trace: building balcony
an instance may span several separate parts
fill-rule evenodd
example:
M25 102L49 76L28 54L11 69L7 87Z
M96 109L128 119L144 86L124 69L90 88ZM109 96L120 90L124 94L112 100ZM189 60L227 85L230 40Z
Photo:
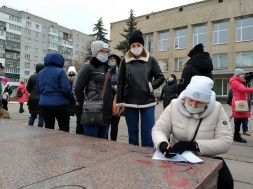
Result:
M21 49L16 47L13 47L5 45L5 49L8 50L19 52L21 51Z
M58 53L58 48L52 47L48 47L48 50L57 51Z
M71 60L73 58L71 57L73 56L69 55L62 54L62 56L63 56L65 60Z
M6 37L6 40L14 42L21 43L21 40L20 39L16 39L8 37Z
M20 58L20 57L15 56L7 54L5 54L5 58L16 60L18 60L19 62Z

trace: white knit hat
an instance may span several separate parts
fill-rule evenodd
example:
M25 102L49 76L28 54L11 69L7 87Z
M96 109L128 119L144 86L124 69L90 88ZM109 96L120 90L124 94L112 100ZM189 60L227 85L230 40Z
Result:
M92 42L91 46L92 56L95 57L96 57L97 54L100 50L106 48L104 49L109 49L108 44L104 43L106 42L100 41L95 41L93 42Z
M70 66L68 69L67 73L69 74L70 72L74 72L76 74L77 73L75 67L74 66Z
M213 80L205 76L193 76L189 84L186 88L184 94L185 92L185 96L197 101L208 103L210 100L212 92L212 89L214 84Z
M235 68L234 75L237 76L243 74L245 74L245 71L241 69L237 68L236 70Z

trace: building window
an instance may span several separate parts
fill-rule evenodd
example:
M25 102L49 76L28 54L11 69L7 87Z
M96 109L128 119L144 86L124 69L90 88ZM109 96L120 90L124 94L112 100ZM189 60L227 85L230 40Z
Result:
M35 32L35 37L39 37L39 33L37 32Z
M220 54L214 54L213 57L213 63L214 69L224 69L228 68L228 54L226 53L222 53Z
M31 60L30 55L29 54L25 54L25 59L27 60Z
M38 40L35 40L35 45L38 45Z
M35 29L39 30L39 25L37 24L35 24Z
M79 38L76 38L76 42L79 42Z
M28 29L26 29L26 33L27 35L31 35L32 31Z
M31 27L31 22L27 21L26 22L26 27Z
M164 33L159 33L158 46L158 51L165 51L169 50L169 32L162 32Z
M44 41L43 44L44 48L46 45L46 43Z
M151 34L147 35L143 35L144 39L144 46L148 51L149 52L153 52L153 35Z
M79 51L75 51L75 54L78 55L79 55Z
M76 44L76 48L79 48L79 46L80 45Z
M206 32L207 28L206 24L202 24L204 25L200 25L194 26L193 42L193 46L195 46L200 43L202 43L205 47L206 43Z
M43 31L46 31L47 29L47 27L43 26Z
M175 58L174 65L174 71L182 71L183 69L183 63L186 62L186 58Z
M217 96L218 95L222 95L225 96L223 95L227 96L227 85L228 81L227 78L220 78L218 79L214 79L214 85L213 89Z
M28 71L24 71L24 75L29 75L31 73Z
M34 60L37 61L38 60L38 56L34 56Z
M25 66L26 68L30 68L30 63L26 62L25 61Z
M228 21L221 21L223 22L214 23L214 27L213 40L213 44L215 45L219 44L223 44L228 43Z
M5 36L5 31L1 30L0 31L0 36Z
M252 67L253 65L253 51L245 51L243 52L237 52L236 55L236 67Z
M21 27L16 25L12 24L9 23L9 29L17 31L20 31L21 33Z
M47 35L45 34L43 34L43 39L47 39Z
M160 67L162 72L168 72L168 62L165 60L158 60L158 63Z
M31 49L30 46L25 46L25 50L28 51L32 50Z
M38 48L34 48L34 52L37 53L38 53Z
M253 17L248 18L238 19L236 23L236 41L238 42L245 41L249 41L253 40Z
M175 49L183 49L187 47L187 28L183 28L181 29L175 30L175 45L174 43Z
M27 43L31 43L31 39L29 38L25 38L25 42Z
M9 20L16 21L14 22L19 22L20 23L21 22L21 18L16 16L10 15L9 16Z

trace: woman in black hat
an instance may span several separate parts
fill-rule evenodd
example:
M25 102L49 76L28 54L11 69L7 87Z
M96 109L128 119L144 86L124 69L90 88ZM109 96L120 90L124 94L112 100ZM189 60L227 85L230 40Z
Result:
M164 76L155 58L150 55L148 51L144 47L144 41L141 30L134 30L129 36L129 44L131 49L126 53L125 57L121 60L119 72L118 86L117 97L117 105L119 109L125 106L125 117L128 128L129 144L139 145L139 118L141 123L141 146L146 146L153 147L153 142L151 136L151 130L154 125L155 121L155 108L156 102L154 94L154 90L161 86L164 80Z
M112 88L111 86L112 92L112 104L117 92L118 76L118 71L120 63L120 59L121 60L119 56L112 52L110 52L108 56L108 65L111 70L111 82ZM113 111L112 117L110 133L110 138L115 141L117 140L118 130L118 125L120 120L120 116L116 110L115 114Z

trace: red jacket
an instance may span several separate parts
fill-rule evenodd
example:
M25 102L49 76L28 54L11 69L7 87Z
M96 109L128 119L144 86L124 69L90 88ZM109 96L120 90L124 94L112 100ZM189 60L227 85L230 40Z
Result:
M246 118L250 117L250 112L242 112L244 113L235 112L235 100L247 100L248 102L248 93L253 93L253 88L246 88L243 83L246 81L241 79L235 76L233 76L229 81L233 93L232 106L232 114L233 118Z
M29 95L28 91L27 91L23 81L22 82L21 80L20 85L17 89L16 92L17 95L17 92L20 88L23 94L22 97L16 97L18 98L18 102L21 103L27 102Z

